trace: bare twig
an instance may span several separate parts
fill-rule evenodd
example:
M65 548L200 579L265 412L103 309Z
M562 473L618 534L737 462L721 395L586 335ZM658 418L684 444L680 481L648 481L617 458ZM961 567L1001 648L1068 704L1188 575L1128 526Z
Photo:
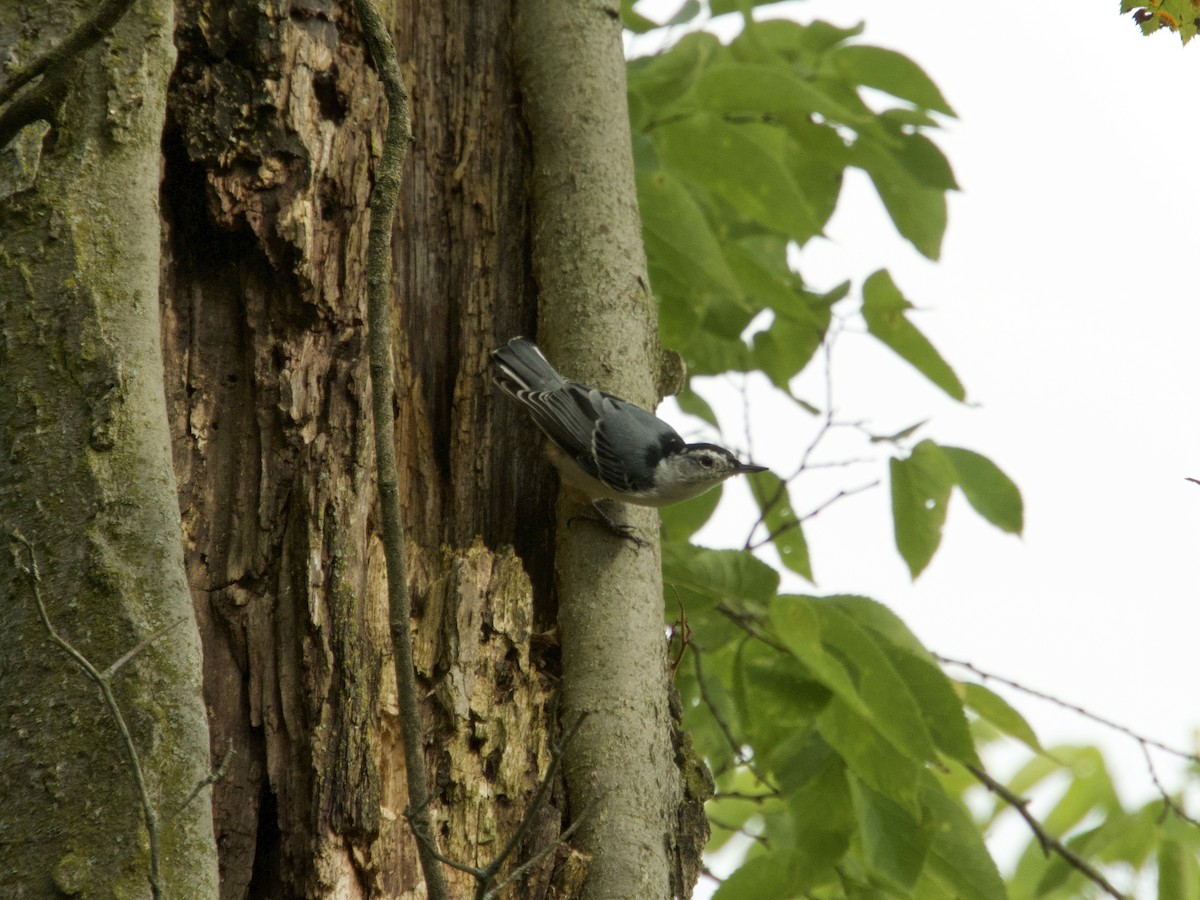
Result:
M808 512L796 518L781 525L762 539L747 545L745 549L756 550L775 540L780 535L790 530L801 527L802 523L810 520L838 502L844 499L877 487L880 483L879 478L852 488L841 489Z
M574 833L592 814L602 798L596 797L583 809L568 828L563 831L555 841L543 847L527 860L515 869L505 879L483 895L479 900L495 900L500 894L503 889L523 876L549 854L565 843Z
M742 549L755 550L773 541L780 535L797 528L843 498L872 488L878 484L878 480L859 487L842 490L807 514L783 523L765 537L756 541L753 535L766 521L771 512L788 497L789 486L807 472L817 469L843 467L870 461L859 458L844 460L814 462L813 457L827 436L836 429L848 427L860 427L860 423L838 420L835 413L832 368L833 347L840 333L840 320L834 318L821 345L824 372L825 406L820 425L816 433L802 452L798 465L790 475L780 478L780 483L770 497L762 497L755 490L755 497L760 507L760 514L749 530Z
M701 658L702 652L693 641L691 646L696 680L701 698L730 746L737 764L746 766L759 782L776 794L777 791L766 776L758 767L752 758L746 756L743 750L745 742L739 740L711 697L703 671Z
M132 5L133 0L108 0L83 22L64 40L9 78L0 88L0 105L8 102L20 88L34 79L74 57L94 44L112 29Z
M1180 819L1200 829L1200 822L1188 814L1169 794L1159 779L1149 748L1145 742L1141 742L1141 748L1151 778L1155 787L1164 802L1163 820L1168 812L1173 813Z
M560 741L551 745L551 763L539 784L516 830L499 853L487 865L480 867L462 863L443 854L435 847L426 845L427 850L435 860L454 869L471 875L477 882L475 900L492 900L508 885L523 875L547 855L568 840L592 812L599 798L594 799L569 826L552 842L541 848L513 871L501 882L493 887L493 881L509 857L529 831L558 771L563 751L575 736L586 719L586 714L581 716L564 734ZM417 832L418 841L424 841L425 837Z
M187 617L181 616L149 635L111 664L102 674L105 679L109 679L115 676L123 666L131 661L159 638L175 628L188 621Z
M182 813L201 792L204 788L216 783L224 777L235 753L233 738L226 738L226 749L216 769L200 780L189 795L181 805L177 813Z
M744 826L735 826L710 816L708 821L712 826L734 834L740 834L758 843L768 849L771 843L765 835L754 833Z
M671 585L676 595L676 600L679 607L679 617L671 626L668 641L668 650L673 645L677 636L679 641L679 651L671 657L669 667L673 678L692 639L693 632L687 618L686 608L678 594L678 590Z
M728 618L744 630L748 634L771 648L783 653L790 653L785 646L762 630L758 620L755 616L743 610L736 609L726 602L721 602L715 607L717 611Z
M1151 747L1192 762L1200 763L1200 756L1194 753L1183 751L1142 735L1125 726L1103 717L1084 708L1005 677L981 669L969 662L946 657L935 653L935 657L940 663L959 667L971 672L983 681L994 681L1026 694L1068 710L1099 724L1123 734L1136 741L1144 747Z
M158 817L150 798L137 750L130 731L111 687L109 674L100 672L85 656L57 632L51 621L40 590L41 579L33 544L18 531L13 529L10 536L22 545L28 554L29 564L21 569L31 588L39 617L49 637L99 688L110 714L120 733L141 804L149 841L150 865L149 879L152 896L157 900L162 897L160 869L160 837ZM168 629L159 629L152 637L160 636ZM115 673L117 666L109 669Z
M1028 810L1028 800L1021 798L1000 782L981 769L968 764L966 767L976 779L990 791L1000 797L1023 818L1033 833L1047 856L1054 853L1116 900L1127 900L1124 896L1095 868L1074 851L1048 832L1040 822Z

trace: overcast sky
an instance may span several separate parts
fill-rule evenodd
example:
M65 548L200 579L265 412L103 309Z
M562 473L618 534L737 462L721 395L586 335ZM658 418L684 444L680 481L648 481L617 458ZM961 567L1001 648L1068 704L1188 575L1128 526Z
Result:
M1200 319L1195 270L1200 257L1200 124L1194 104L1200 81L1200 41L1185 48L1166 33L1144 38L1114 3L1070 2L1049 7L884 0L811 0L793 5L798 21L821 18L843 26L865 20L864 42L901 50L928 71L959 116L934 138L950 158L963 191L951 197L949 226L940 263L926 262L896 235L865 177L848 179L840 209L823 238L810 243L800 258L802 275L818 291L887 266L905 295L924 310L913 319L947 358L967 387L971 406L955 405L868 337L847 333L833 351L835 403L846 417L869 419L879 433L931 418L924 435L988 455L1018 482L1026 502L1025 538L1007 537L980 520L959 495L953 498L942 549L915 585L892 545L887 485L844 501L811 522L808 532L820 593L861 592L890 604L931 648L1027 683L1187 750L1200 719L1197 695L1200 648L1200 487L1184 480L1200 474ZM1148 800L1153 788L1137 745L1032 699L1016 699L1045 740L1100 742L1113 758L1126 799ZM812 433L769 434L773 416L767 408L753 410L756 460L786 471ZM837 483L857 485L882 469L866 465L800 484L798 508L815 507ZM820 377L802 375L801 392L820 400ZM1179 767L1167 756L1159 768L1168 785L1178 783Z

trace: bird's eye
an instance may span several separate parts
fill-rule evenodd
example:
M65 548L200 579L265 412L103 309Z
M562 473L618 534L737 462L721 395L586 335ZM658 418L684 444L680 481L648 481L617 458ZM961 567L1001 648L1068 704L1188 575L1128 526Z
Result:
M703 467L708 468L712 468L716 460L711 456L705 455L700 457L700 462Z

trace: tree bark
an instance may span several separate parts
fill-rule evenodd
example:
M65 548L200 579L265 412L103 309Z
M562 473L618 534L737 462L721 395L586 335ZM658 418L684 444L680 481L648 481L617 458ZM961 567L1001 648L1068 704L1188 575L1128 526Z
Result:
M201 700L200 649L185 576L163 389L158 313L159 248L158 175L166 86L173 59L171 3L145 0L124 17L105 40L44 79L60 79L60 98L20 131L0 167L7 177L0 191L0 500L3 531L18 528L35 546L42 574L41 592L54 627L101 671L157 630L176 622L113 676L112 686L137 750L161 833L161 891L171 897L207 897L216 894L216 855L207 796L179 809L208 771L208 732ZM147 836L134 781L115 722L78 666L51 644L16 565L0 567L0 632L4 638L0 739L0 881L11 896L150 896ZM65 4L33 5L0 13L0 55L22 66L64 39L77 21Z
M224 897L411 896L421 889L415 846L403 818L406 796L394 693L371 459L363 270L371 167L383 129L382 95L366 63L351 3L313 2L284 9L245 0L214 7L189 0L180 5L180 62L172 85L164 193L166 283L164 327L170 408L190 578L205 647L205 694L212 716L214 753L229 739L239 751L213 795ZM527 276L521 128L507 52L512 27L505 6L461 1L390 10L412 101L413 146L408 155L396 245L396 438L408 538L416 664L424 691L423 730L434 798L431 809L444 853L469 864L484 863L513 831L548 760L553 643L539 637L552 616L548 591L536 592L511 551L485 549L512 540L533 562L533 583L549 584L550 497L535 447L495 453L496 436L517 418L494 402L486 351L534 318ZM573 859L565 850L532 873L521 896L542 897ZM558 835L561 816L551 804L528 842L533 849ZM452 896L471 894L469 876L448 871Z
M599 386L651 409L660 398L654 378L661 369L655 305L649 291L635 188L619 17L610 5L589 0L521 0L517 44L525 108L533 141L534 269L540 293L539 335L552 359L570 377ZM593 529L568 525L583 510L566 496L559 502L556 556L564 689L561 715L565 724L587 717L563 760L572 817L587 816L577 838L580 849L591 856L582 896L588 898L658 898L690 894L696 876L679 861L698 854L696 847L680 848L679 821L686 806L674 743L664 626L657 513L627 506L622 514L648 542L638 547Z

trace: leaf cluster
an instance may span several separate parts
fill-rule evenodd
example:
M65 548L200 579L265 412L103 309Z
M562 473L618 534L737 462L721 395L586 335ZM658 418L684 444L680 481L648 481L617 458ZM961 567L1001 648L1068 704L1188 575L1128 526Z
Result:
M807 450L792 476L764 473L752 479L763 539L740 550L707 550L688 541L716 511L717 493L663 511L665 607L686 647L676 670L686 726L715 777L718 793L708 806L715 852L737 835L751 844L743 862L717 891L717 898L857 897L974 898L1081 896L1089 876L1032 839L1006 884L984 840L1007 803L973 816L966 801L979 788L980 749L1001 735L1024 746L1029 760L1012 780L1012 794L1067 784L1045 827L1090 863L1156 871L1162 897L1200 897L1197 832L1162 814L1166 797L1129 813L1122 808L1098 752L1085 748L1045 750L1024 718L1002 696L979 684L953 680L894 612L868 597L782 593L780 574L752 551L771 544L785 570L814 581L804 525L814 514L797 512L791 486L810 464ZM761 372L801 415L823 420L822 433L837 424L831 399L821 408L793 393L795 378L816 360L848 303L865 331L956 402L967 392L951 366L911 320L914 307L884 269L861 284L814 290L793 266L794 250L822 233L837 205L847 169L866 172L898 232L923 256L937 258L946 223L946 194L956 187L951 167L929 135L952 110L927 74L900 53L858 42L863 29L755 17L756 3L713 0L705 7L686 1L668 23L657 23L625 6L626 26L639 33L671 25L667 50L629 62L629 103L645 242L664 344L682 353L692 376ZM1016 485L989 458L970 450L915 437L923 422L891 435L867 435L892 453L887 466L896 546L914 578L927 567L939 545L950 498L957 487L974 510L1005 533L1022 532L1023 503ZM704 12L742 14L742 29L728 42L692 26ZM680 408L719 429L719 417L690 386L679 398Z

